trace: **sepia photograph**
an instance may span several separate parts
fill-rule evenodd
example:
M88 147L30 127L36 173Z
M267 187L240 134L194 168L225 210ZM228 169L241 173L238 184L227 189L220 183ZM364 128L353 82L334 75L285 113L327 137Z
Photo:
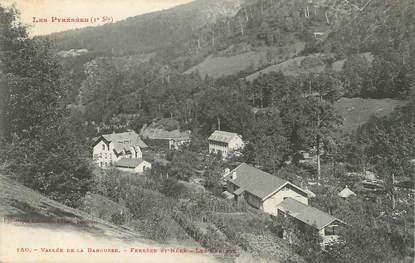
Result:
M415 0L0 0L0 263L309 263L414 263L415 257Z

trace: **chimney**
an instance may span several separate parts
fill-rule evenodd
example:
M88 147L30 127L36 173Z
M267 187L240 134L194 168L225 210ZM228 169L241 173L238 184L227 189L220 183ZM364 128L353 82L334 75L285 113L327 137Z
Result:
M231 177L232 180L235 180L237 177L236 171L233 171Z

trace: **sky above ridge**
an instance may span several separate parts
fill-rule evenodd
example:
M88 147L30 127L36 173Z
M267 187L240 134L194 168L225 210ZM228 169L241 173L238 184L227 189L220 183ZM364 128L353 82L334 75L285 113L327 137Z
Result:
M21 11L21 21L27 25L31 36L40 35L44 35L56 32L90 26L96 26L111 22L116 22L134 16L155 11L166 9L185 3L191 2L193 0L0 0L0 4L7 6L15 5ZM78 22L76 19L88 19L88 22ZM65 20L69 18L71 22Z

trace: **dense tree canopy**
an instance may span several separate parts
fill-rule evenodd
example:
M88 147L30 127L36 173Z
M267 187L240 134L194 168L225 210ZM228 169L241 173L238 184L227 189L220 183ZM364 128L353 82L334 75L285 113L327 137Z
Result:
M33 40L28 38L24 27L17 23L17 12L13 9L0 8L1 35L0 48L2 70L5 75L5 107L3 112L5 117L5 147L3 147L1 156L8 164L8 168L25 184L69 205L78 205L80 198L88 191L90 174L89 165L82 157L82 152L68 126L66 106L64 102L65 92L60 82L61 68L51 53L50 43L40 40Z

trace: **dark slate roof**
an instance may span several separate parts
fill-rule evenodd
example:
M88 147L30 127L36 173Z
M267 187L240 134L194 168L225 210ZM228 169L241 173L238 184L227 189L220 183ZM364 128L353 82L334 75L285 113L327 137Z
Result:
M143 138L146 138L154 140L170 140L170 139L179 141L182 140L190 140L191 133L192 132L188 130L186 131L181 131L177 129L176 130L168 131L164 129L158 128L146 128L140 133Z
M126 168L135 168L139 165L144 161L143 159L127 158L123 158L119 160L115 163L116 168L117 167Z
M225 175L224 179L232 183L250 193L262 199L264 199L277 190L289 182L278 177L270 174L248 165L245 163L243 163L236 168ZM236 179L232 179L232 175L235 171L236 175Z
M318 209L307 205L292 198L287 198L278 205L278 209L282 211L299 220L306 224L314 227L320 230L335 221L337 221L343 224L345 223L329 214Z
M220 131L216 130L216 131L212 133L208 139L209 140L215 141L228 143L233 139L236 137L240 137L239 136L237 133L233 133L224 131Z
M125 150L125 151L129 151L131 146L132 147L148 148L148 146L143 142L138 134L133 131L129 131L129 132L120 133L106 134L100 136L93 139L94 141L94 147L100 140L104 140L107 143L113 142L116 153L119 153ZM123 143L119 143L120 141L125 142L123 141L127 141L132 144L127 145Z

